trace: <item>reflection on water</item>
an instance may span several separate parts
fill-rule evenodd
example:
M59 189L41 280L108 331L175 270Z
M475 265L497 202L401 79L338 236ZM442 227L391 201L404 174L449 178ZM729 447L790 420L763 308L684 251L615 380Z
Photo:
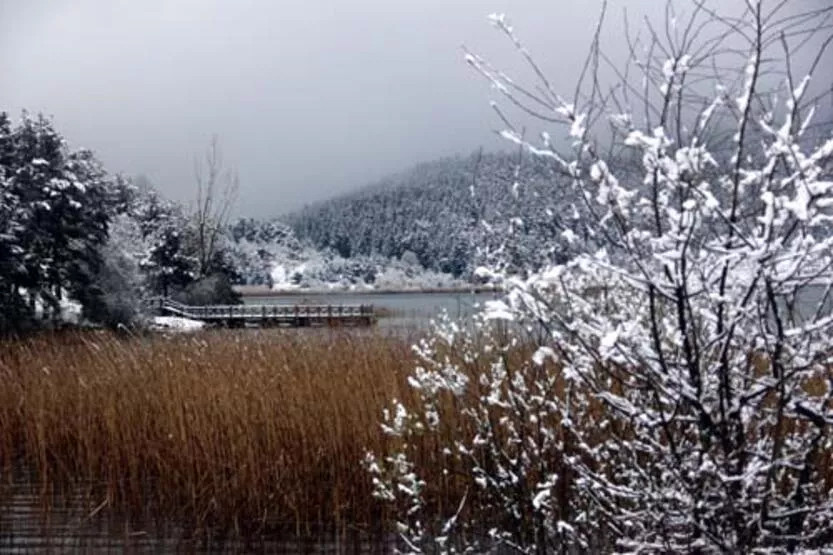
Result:
M124 522L120 523L105 511L93 506L80 496L62 497L60 505L47 508L43 504L41 495L31 487L16 485L3 485L3 493L0 497L0 553L59 552L121 552L126 551L146 553L171 552L188 548L181 541L175 540L176 534L162 534L156 529L153 534L142 528L135 528Z
M43 498L35 488L18 484L0 486L0 554L55 553L199 553L203 554L224 553L388 553L392 544L355 533L344 539L329 533L316 540L290 540L265 537L250 541L213 537L204 533L197 539L172 523L152 523L139 526L135 521L110 514L101 502L96 507L93 501L80 496L60 496L61 504L47 509L42 503Z

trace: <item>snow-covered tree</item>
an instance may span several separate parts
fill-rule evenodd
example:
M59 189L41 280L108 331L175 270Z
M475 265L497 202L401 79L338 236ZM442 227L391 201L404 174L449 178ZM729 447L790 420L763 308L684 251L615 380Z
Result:
M109 213L108 194L109 178L89 151L70 151L50 121L42 116L34 117L25 114L17 126L13 127L7 116L3 113L0 118L0 211L4 217L0 226L0 249L3 255L0 267L0 287L5 316L3 326L6 330L26 325L34 317L36 305L46 307L42 313L58 316L61 302L67 295L76 301L87 302L90 291L88 286L100 263L98 247L106 238Z
M608 89L601 68L616 58L601 48L602 24L598 27L581 81L572 100L556 90L502 15L491 17L531 69L535 84L522 84L472 53L466 59L506 101L495 105L507 127L502 135L565 175L580 201L557 210L581 215L593 250L520 279L502 276L510 291L503 301L492 303L485 318L509 323L485 345L452 324L441 325L435 337L418 348L424 360L410 380L423 402L420 411L395 404L384 425L401 448L384 459L370 455L367 463L376 480L378 495L397 506L404 551L492 548L499 544L525 552L592 550L631 552L791 552L825 548L833 542L833 425L832 269L833 139L824 119L830 82L816 82L827 59L833 7L749 0L740 4L668 2L664 30L649 16L643 34L628 34L628 59L606 69L619 80ZM439 445L439 459L461 484L460 502L432 515L432 484L426 483L415 437L430 434ZM565 131L563 140L544 132L541 143L525 138L510 110ZM472 360L485 358L492 370L472 376ZM448 433L447 420L473 435ZM465 517L468 513L484 519L485 529ZM474 497L492 512L476 513ZM527 346L533 354L519 360L515 354ZM501 274L485 267L483 275Z
M140 263L141 268L147 275L151 290L163 296L167 296L177 290L183 288L196 279L198 270L198 263L197 259L188 248L187 239L187 221L175 213L169 215L158 221L156 229L148 237L150 246Z
M100 323L112 328L135 325L138 321L144 308L142 301L150 296L147 276L142 272L141 263L145 254L151 247L143 237L138 222L125 212L113 216L109 224L107 241L100 247L101 265L91 281L90 287L95 293L83 311L89 320Z
M142 296L165 295L183 288L196 279L198 272L198 260L191 236L190 221L182 206L165 198L157 192L146 178L140 177L134 180L117 179L111 192L112 201L117 219L113 242L122 244L130 259L135 259L141 274ZM134 264L123 261L116 265L125 268ZM128 275L120 278L132 282L136 279Z
M0 113L0 307L0 331L12 329L18 324L22 324L31 315L28 302L21 293L20 288L28 284L27 274L24 262L25 252L22 239L23 229L21 198L11 190L11 178L17 163L12 138L11 122L5 113Z

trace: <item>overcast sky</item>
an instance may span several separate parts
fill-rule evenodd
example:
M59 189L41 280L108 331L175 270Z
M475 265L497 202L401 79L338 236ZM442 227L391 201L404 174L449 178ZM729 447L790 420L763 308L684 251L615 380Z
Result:
M238 169L241 185L238 213L259 217L276 215L362 185L418 162L456 153L467 154L482 145L491 150L503 146L491 133L498 125L488 105L491 95L484 81L463 63L462 43L503 65L518 65L510 47L487 22L487 14L505 11L532 51L537 53L557 86L572 86L601 5L597 0L0 0L0 108L16 116L22 109L49 114L74 147L92 148L110 171L146 175L166 194L181 201L190 198L193 187L193 159L217 133L227 161ZM661 8L661 0L611 0L616 21L621 18L621 6Z

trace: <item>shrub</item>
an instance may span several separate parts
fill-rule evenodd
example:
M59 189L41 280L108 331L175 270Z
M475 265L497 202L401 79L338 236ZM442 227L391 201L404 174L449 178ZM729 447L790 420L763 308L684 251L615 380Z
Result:
M431 488L404 440L400 452L384 460L370 459L380 495L398 503L403 548L409 551L509 546L523 552L601 548L629 552L778 552L819 548L833 541L833 498L828 467L833 447L829 293L833 290L831 217L833 140L826 125L813 127L814 112L828 87L812 81L832 40L823 24L833 7L801 12L792 4L749 0L738 13L693 1L688 13L678 13L673 2L666 4L666 29L657 33L648 18L646 40L630 40L628 67L612 68L622 81L607 91L598 66L611 60L600 47L601 21L573 102L563 100L501 15L492 23L513 42L538 79L534 86L524 86L471 53L466 59L513 106L545 123L565 124L565 149L544 133L542 144L530 142L501 107L495 105L507 127L502 135L535 156L549 161L581 195L579 204L554 210L577 212L589 223L582 254L523 279L506 279L510 294L487 311L491 318L509 322L510 334L532 331L538 346L530 361L510 363L501 342L485 345L451 342L448 327L439 328L438 340L459 348L462 361L487 354L493 361L492 370L466 382L463 364L449 360L442 349L423 350L427 362L415 371L410 383L425 396L425 407L416 413L398 407L386 425L393 436L406 437L428 430L450 414L433 408L436 396L452 396L459 412L476 425L477 436L437 438L469 487L456 512L426 510L422 494ZM472 493L492 499L495 513L485 535L472 538L459 520Z

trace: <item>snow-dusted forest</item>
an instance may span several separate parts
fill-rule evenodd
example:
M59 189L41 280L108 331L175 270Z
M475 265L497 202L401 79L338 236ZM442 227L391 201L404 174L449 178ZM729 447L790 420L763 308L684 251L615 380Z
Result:
M396 290L462 288L484 280L474 270L487 265L519 276L565 260L582 248L585 233L578 212L558 210L574 195L548 164L521 151L513 153L482 153L425 163L354 192L275 219L229 218L234 203L233 174L221 167L217 144L208 147L205 184L195 186L195 203L178 203L165 198L144 177L134 180L107 172L90 151L74 151L49 118L24 114L16 121L4 113L0 125L2 150L3 232L0 238L7 257L2 268L4 329L23 328L68 321L115 325L132 323L139 314L143 299L159 295L200 303L235 302L232 285L250 285L282 290L373 289Z
M0 114L0 209L4 215L0 220L0 283L2 310L0 314L0 330L8 332L84 321L111 326L134 324L144 299L152 295L197 294L208 287L215 298L233 297L224 275L230 273L220 248L212 246L210 253L198 239L196 219L178 204L165 200L151 188L139 188L120 176L109 175L90 151L73 150L48 118L24 114L16 123L6 114ZM201 256L207 253L205 264L200 264Z
M583 228L578 212L557 210L558 205L566 206L574 193L548 164L521 151L516 153L481 153L423 163L414 168L330 200L318 203L273 221L239 220L231 225L232 254L242 282L249 284L340 285L360 285L391 288L460 286L478 281L477 267L498 265L509 273L523 274L566 259L582 248Z
M546 265L564 261L579 249L584 224L576 211L560 209L574 203L575 191L566 185L569 181L556 173L550 164L523 151L515 153L476 153L466 157L450 158L423 164L354 193L312 206L289 216L288 222L300 238L308 239L319 248L329 249L343 257L376 256L395 259L412 256L422 267L470 280L476 268L500 262L502 268L517 273L539 269Z

